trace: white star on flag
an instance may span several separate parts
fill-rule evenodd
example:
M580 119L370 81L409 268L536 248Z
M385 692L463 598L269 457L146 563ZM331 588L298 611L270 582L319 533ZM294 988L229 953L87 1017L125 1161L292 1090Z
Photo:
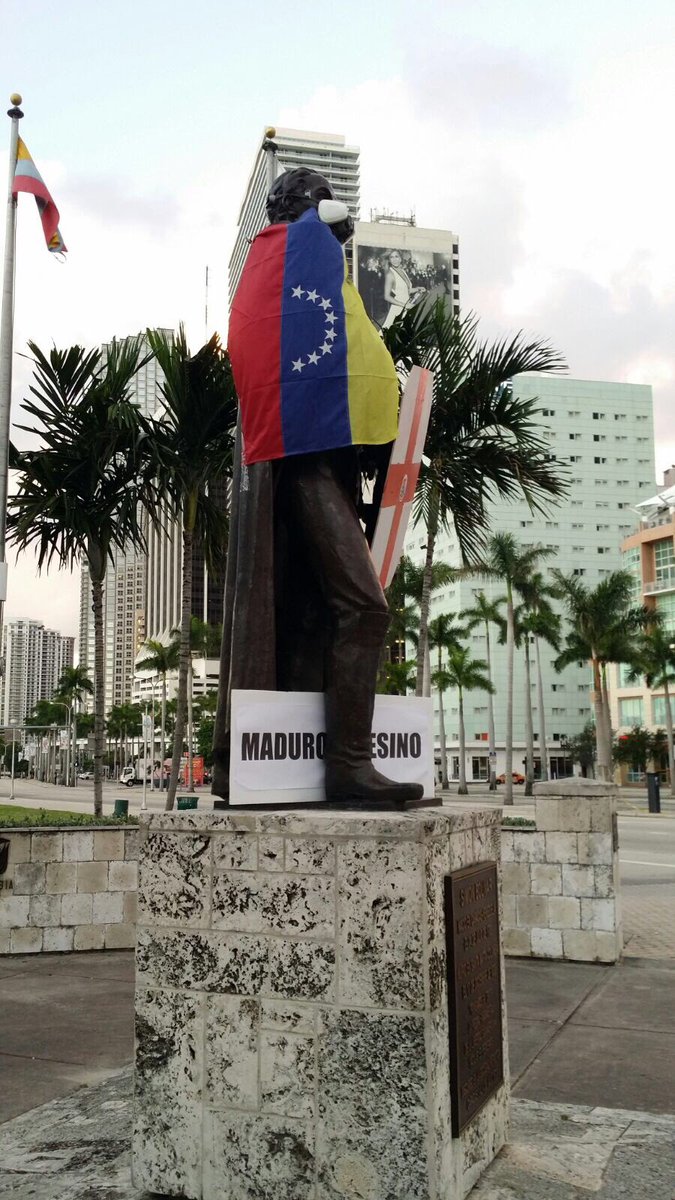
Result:
M318 292L312 290L311 292L307 292L307 300L315 304L318 297Z
M292 367L293 371L301 372L305 365L303 362L302 358L297 359L292 362Z
M331 307L331 299L322 298L320 302L321 307L325 310Z
M292 297L301 299L304 291L303 287L298 286L298 287L292 289Z
M333 324L337 319L334 313L330 312L331 313L326 313L325 320Z
M336 331L332 328L326 331L326 339L330 339L332 342L337 336Z
M316 365L319 361L319 357L317 353L313 351L308 357L308 365L311 364Z
M323 354L324 355L328 354L332 352L332 347L331 343L325 342L320 348Z

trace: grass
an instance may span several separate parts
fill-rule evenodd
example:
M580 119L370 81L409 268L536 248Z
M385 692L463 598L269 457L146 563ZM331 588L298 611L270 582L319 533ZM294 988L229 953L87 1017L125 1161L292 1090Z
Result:
M47 810L14 805L0 804L0 829L19 827L51 827L104 825L121 826L138 823L137 818L131 817L96 816L89 813Z
M521 828L536 828L536 823L534 820L522 817L514 816L503 816L502 821L502 827L508 827L512 828L516 827Z

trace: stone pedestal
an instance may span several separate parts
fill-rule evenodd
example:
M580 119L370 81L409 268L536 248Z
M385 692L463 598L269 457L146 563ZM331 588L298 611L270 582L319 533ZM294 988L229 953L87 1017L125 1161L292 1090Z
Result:
M279 813L166 813L150 815L141 833L136 1003L137 1041L133 1174L136 1187L156 1193L202 1200L461 1200L505 1142L509 1084L504 1082L456 1138L451 1131L451 1084L444 902L446 876L471 864L499 860L499 813L421 810L399 815L308 810Z

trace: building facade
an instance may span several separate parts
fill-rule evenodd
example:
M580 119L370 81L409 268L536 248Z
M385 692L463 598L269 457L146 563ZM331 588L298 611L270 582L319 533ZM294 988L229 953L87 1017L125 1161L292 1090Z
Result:
M570 379L563 376L521 375L512 382L517 397L538 397L542 436L550 445L550 458L561 467L569 484L568 497L544 514L530 511L526 501L494 504L491 511L491 532L510 532L523 548L541 543L553 552L542 564L543 571L552 566L579 577L591 589L611 572L623 566L621 546L634 527L634 500L654 491L654 457L652 395L650 386ZM558 673L554 665L556 652L545 644L541 647L548 764L553 776L569 770L561 748L561 739L577 734L591 718L591 679L588 663L579 662ZM468 780L488 778L487 696L479 691L465 695ZM457 580L432 596L431 617L447 611L458 616L472 607L478 590L493 598L504 596L504 584L469 577ZM504 770L506 653L493 628L492 651L498 774ZM516 651L514 687L514 770L521 771L525 745L525 685L523 651ZM456 776L458 760L458 699L450 690L443 697L448 751ZM458 567L462 564L453 530L438 537L436 559ZM407 552L418 564L423 562L427 535L421 525L408 531ZM468 640L473 658L486 659L485 632L477 627ZM536 688L532 683L535 759L540 758Z
M58 684L64 670L73 665L75 639L46 628L42 622L30 620L9 622L3 629L3 655L5 668L0 687L0 707L3 725L22 724L40 700L51 700L58 688Z
M286 170L306 165L327 178L339 199L346 203L352 218L357 222L359 214L360 191L359 149L347 145L343 135L278 128L266 132L261 139L246 188L238 219L238 229L234 246L229 262L229 297L231 302L239 282L251 240L268 224L265 207L271 179Z
M654 495L638 502L633 510L639 519L639 526L621 544L622 566L634 576L634 603L643 605L659 614L663 630L675 639L675 466L665 472L663 488ZM609 689L612 726L620 735L639 725L653 730L666 727L666 701L663 689L649 689L645 679L630 680L630 666L624 664L613 664L609 670ZM628 782L636 782L630 771L623 771Z

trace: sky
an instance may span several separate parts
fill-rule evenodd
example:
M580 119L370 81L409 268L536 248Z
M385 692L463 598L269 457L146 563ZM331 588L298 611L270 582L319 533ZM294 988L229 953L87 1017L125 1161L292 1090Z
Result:
M71 0L52 6L41 0L0 0L0 88L23 95L21 133L59 208L68 261L61 263L46 251L33 198L20 196L18 216L12 420L19 423L31 373L26 343L91 346L153 326L175 327L183 320L194 349L215 329L227 335L227 269L242 195L265 125L341 133L361 151L361 214L366 220L372 208L415 213L418 225L452 230L459 235L462 309L477 312L486 338L521 331L549 340L565 356L571 376L651 384L654 390L657 481L675 458L675 172L672 165L675 104L675 4L667 0L415 0L345 0L333 8L304 0L269 2L119 0L107 6ZM35 618L64 633L78 633L79 579L61 571L37 576L32 558L11 555L6 618ZM209 267L208 320L205 313L205 266Z

